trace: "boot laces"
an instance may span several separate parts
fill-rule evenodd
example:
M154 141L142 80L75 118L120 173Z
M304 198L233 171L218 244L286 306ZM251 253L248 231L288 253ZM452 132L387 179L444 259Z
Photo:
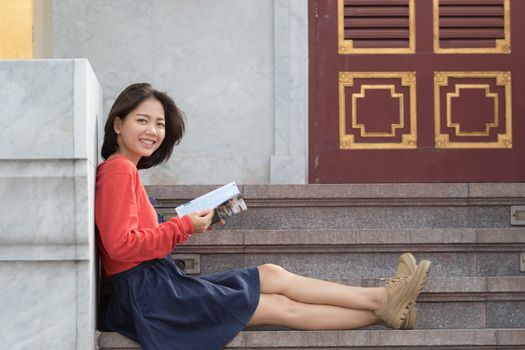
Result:
M400 274L393 277L387 278L382 278L379 280L385 281L385 286L388 288L397 288L402 285L406 283L408 276L404 274Z

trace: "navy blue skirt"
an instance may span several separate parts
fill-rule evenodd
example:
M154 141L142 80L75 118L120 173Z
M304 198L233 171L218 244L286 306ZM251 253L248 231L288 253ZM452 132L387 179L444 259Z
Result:
M107 328L117 332L139 343L144 350L203 350L222 349L243 329L252 316L258 304L260 295L260 286L259 273L257 267L233 270L199 277L189 276L176 265L169 256L164 258L148 261L112 277L112 291L105 320Z

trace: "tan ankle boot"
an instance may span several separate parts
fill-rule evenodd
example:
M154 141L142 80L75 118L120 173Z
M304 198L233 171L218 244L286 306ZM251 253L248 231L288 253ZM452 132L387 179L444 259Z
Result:
M398 259L398 264L396 274L393 278L387 279L385 283L385 287L389 287L390 284L395 283L401 278L411 276L416 270L417 266L415 257L410 253L403 253ZM417 310L416 303L409 303L407 317L401 324L400 329L414 329L416 324L417 314Z
M391 285L399 282L399 279L412 275L415 271L417 267L416 260L414 256L410 253L403 253L398 259L398 264L396 274L394 277L387 279L386 278L385 287L390 287ZM407 317L403 321L399 329L414 329L416 324L417 314L417 309L415 301L414 303L409 303Z
M431 262L427 260L423 260L411 275L407 276L402 275L398 278L393 278L386 284L387 292L387 303L381 308L375 311L376 315L380 317L390 328L399 329L403 326L408 327L413 326L414 315L411 315L410 321L405 321L408 317L410 308L415 307L415 301L428 278L428 273L430 268ZM409 269L413 261L411 255L403 255L400 259L400 265L403 265L402 270Z

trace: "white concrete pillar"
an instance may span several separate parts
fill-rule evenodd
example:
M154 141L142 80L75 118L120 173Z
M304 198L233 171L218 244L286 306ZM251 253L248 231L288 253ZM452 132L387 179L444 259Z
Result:
M83 59L0 61L0 284L0 344L4 349L94 349L94 339L96 315L96 270L94 230L94 191L97 160L97 120L101 112L101 94L99 84L87 60Z

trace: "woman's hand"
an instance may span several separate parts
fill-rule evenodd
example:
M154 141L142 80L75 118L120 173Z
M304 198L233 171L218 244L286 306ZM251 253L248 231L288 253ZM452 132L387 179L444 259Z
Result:
M210 226L214 213L214 209L211 209L207 210L202 210L188 214L188 215L192 221L194 228L194 232L203 232L207 230Z

